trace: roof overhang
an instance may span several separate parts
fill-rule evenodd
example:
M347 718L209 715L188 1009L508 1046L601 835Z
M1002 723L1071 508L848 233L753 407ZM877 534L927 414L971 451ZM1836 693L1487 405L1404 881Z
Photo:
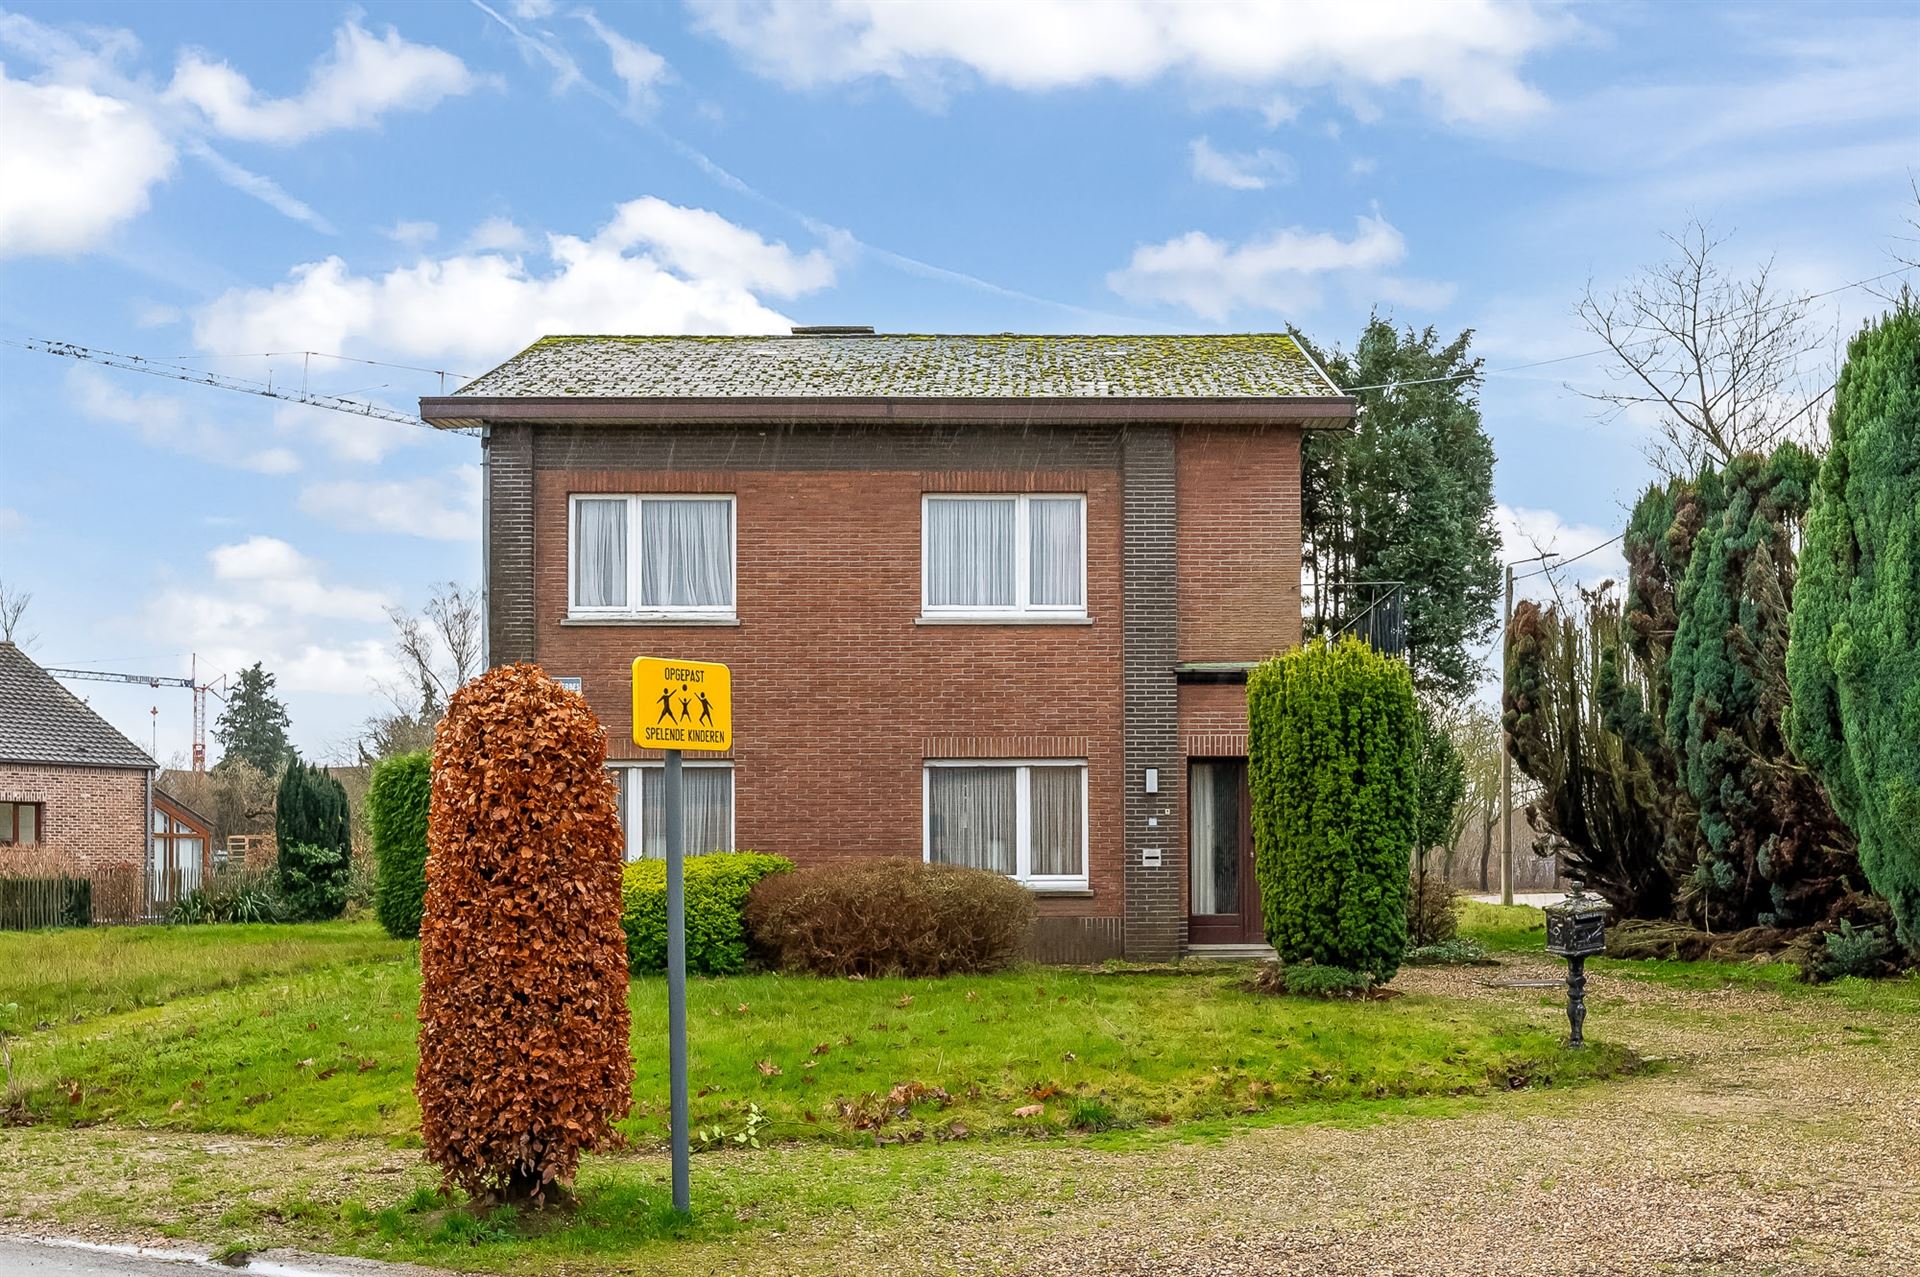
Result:
M876 423L945 425L1194 424L1339 428L1352 419L1359 401L1351 396L1260 398L1174 398L1123 397L972 398L821 396L660 398L656 397L494 397L456 395L420 398L421 420L443 429L471 428L506 422L563 425L774 425Z

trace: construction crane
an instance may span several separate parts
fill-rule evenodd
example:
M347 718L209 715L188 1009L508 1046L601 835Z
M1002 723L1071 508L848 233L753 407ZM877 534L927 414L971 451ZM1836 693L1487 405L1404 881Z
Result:
M191 689L193 693L192 771L200 772L206 771L205 721L206 713L206 697L209 692L224 699L226 676L222 675L202 682L197 678L197 654L190 658L190 677L144 675L66 668L46 667L46 673L61 678L114 682L155 687L179 687Z

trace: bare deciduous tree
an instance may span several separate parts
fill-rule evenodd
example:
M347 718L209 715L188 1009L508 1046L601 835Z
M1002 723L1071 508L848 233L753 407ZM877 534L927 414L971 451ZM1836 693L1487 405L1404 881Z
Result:
M36 637L22 630L22 618L32 599L31 593L17 590L10 590L4 581L0 581L0 641L14 643L23 648L30 646Z
M1689 477L1747 451L1767 451L1787 437L1817 437L1820 420L1809 403L1824 380L1806 375L1826 337L1809 323L1810 298L1777 288L1771 259L1744 280L1727 275L1718 258L1727 240L1696 219L1679 234L1665 236L1675 255L1643 270L1621 288L1602 294L1590 285L1576 308L1579 317L1612 354L1609 374L1619 388L1575 391L1604 405L1605 417L1650 411L1660 438L1647 449L1650 461L1668 477Z
M434 728L453 692L480 671L482 619L479 591L452 581L436 587L419 614L391 608L388 615L395 628L395 651L405 675L399 685L375 683L393 706L389 712L373 715L365 722L357 746L363 762L430 747Z

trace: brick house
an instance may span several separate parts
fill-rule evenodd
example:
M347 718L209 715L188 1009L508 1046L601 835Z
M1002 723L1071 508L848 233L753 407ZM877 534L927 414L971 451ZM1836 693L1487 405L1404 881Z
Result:
M558 337L541 341L453 395L421 400L425 421L482 433L488 661L531 661L578 685L605 726L619 776L631 856L660 854L658 755L632 745L628 666L639 654L723 661L733 668L736 744L730 755L688 760L689 850L747 847L810 862L899 854L992 868L1026 882L1040 899L1035 956L1070 961L1170 957L1192 947L1248 945L1261 937L1246 812L1244 679L1249 664L1300 641L1300 432L1347 424L1355 407L1287 335L1159 337L895 336L832 328L780 338Z
M68 875L93 879L95 917L103 921L132 921L198 883L207 866L210 832L206 820L155 787L157 766L149 756L9 642L0 642L0 873Z

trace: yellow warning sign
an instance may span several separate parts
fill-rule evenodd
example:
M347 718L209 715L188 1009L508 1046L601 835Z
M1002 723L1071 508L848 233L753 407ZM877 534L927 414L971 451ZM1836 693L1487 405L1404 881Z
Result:
M731 676L727 665L641 657L632 664L633 738L636 744L646 748L721 751L731 748Z

